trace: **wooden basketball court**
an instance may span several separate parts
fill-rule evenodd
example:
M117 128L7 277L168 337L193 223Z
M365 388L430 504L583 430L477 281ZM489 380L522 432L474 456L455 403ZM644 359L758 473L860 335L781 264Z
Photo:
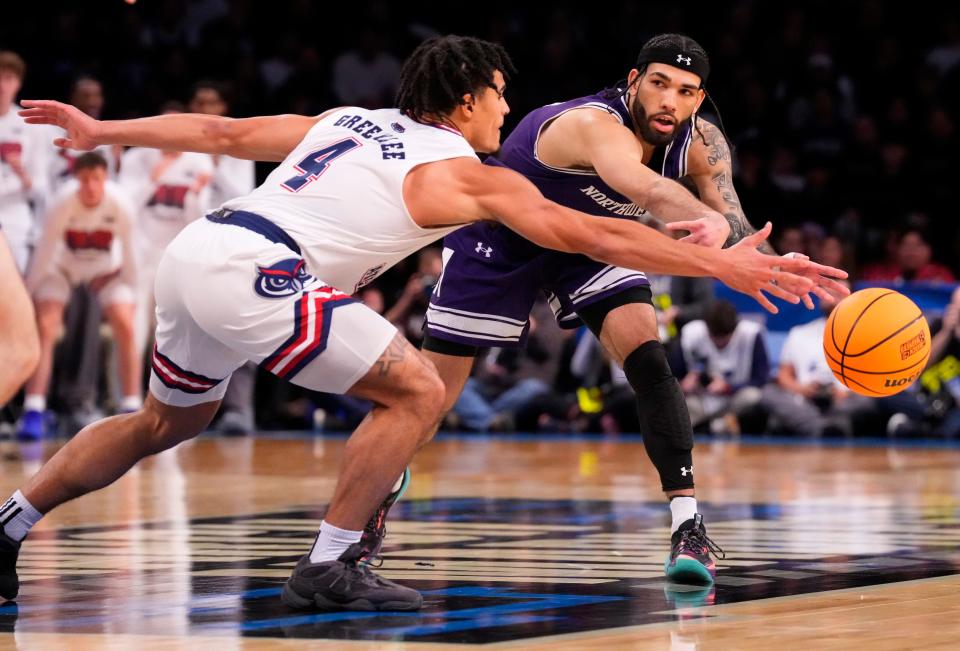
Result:
M26 541L20 564L23 585L19 602L0 605L0 648L37 649L407 649L529 648L534 649L874 649L957 648L960 643L960 519L960 448L774 444L754 441L700 443L695 456L700 501L709 533L727 551L713 588L668 585L661 570L668 547L668 512L641 442L635 439L440 437L416 458L410 492L391 514L382 574L417 587L426 597L420 613L307 613L286 609L277 594L296 559L309 548L332 488L345 438L255 437L242 439L204 438L147 461L110 488L61 507L42 521ZM55 448L1 442L0 492L11 493Z

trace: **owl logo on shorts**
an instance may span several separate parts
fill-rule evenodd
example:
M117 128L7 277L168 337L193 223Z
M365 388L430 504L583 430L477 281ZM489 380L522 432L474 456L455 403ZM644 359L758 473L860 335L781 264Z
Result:
M258 275L254 288L257 293L268 298L279 298L299 294L314 278L306 272L304 260L296 258L282 260L267 267L258 267Z

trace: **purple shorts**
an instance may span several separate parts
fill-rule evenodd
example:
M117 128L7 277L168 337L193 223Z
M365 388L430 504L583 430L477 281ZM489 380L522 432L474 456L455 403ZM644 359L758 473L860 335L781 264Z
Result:
M462 228L444 238L443 273L433 292L426 318L427 334L438 339L481 347L519 347L524 345L529 327L529 315L539 293L544 291L561 328L575 328L581 325L577 310L630 288L650 285L644 273L596 262L582 255L562 253L545 249L526 240L507 228L491 222L480 222Z

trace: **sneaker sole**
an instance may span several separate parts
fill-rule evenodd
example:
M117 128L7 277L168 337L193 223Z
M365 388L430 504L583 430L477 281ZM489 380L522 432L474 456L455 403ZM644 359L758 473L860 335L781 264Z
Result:
M415 602L405 602L391 601L376 604L366 599L359 599L344 603L327 600L320 594L313 595L313 599L306 598L292 590L286 583L281 593L281 599L283 603L292 608L299 609L359 611L412 611L419 610L422 605L422 598Z
M709 570L701 563L693 559L684 557L680 557L671 565L669 556L668 555L664 568L665 573L668 578L679 583L701 585L706 585L714 583L714 577Z

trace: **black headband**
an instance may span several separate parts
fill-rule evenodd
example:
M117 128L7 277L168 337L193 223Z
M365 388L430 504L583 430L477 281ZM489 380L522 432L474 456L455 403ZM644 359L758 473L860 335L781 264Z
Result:
M710 71L709 63L705 57L674 47L652 47L641 50L636 65L638 69L650 63L661 63L692 72L700 77L702 87L705 83Z

